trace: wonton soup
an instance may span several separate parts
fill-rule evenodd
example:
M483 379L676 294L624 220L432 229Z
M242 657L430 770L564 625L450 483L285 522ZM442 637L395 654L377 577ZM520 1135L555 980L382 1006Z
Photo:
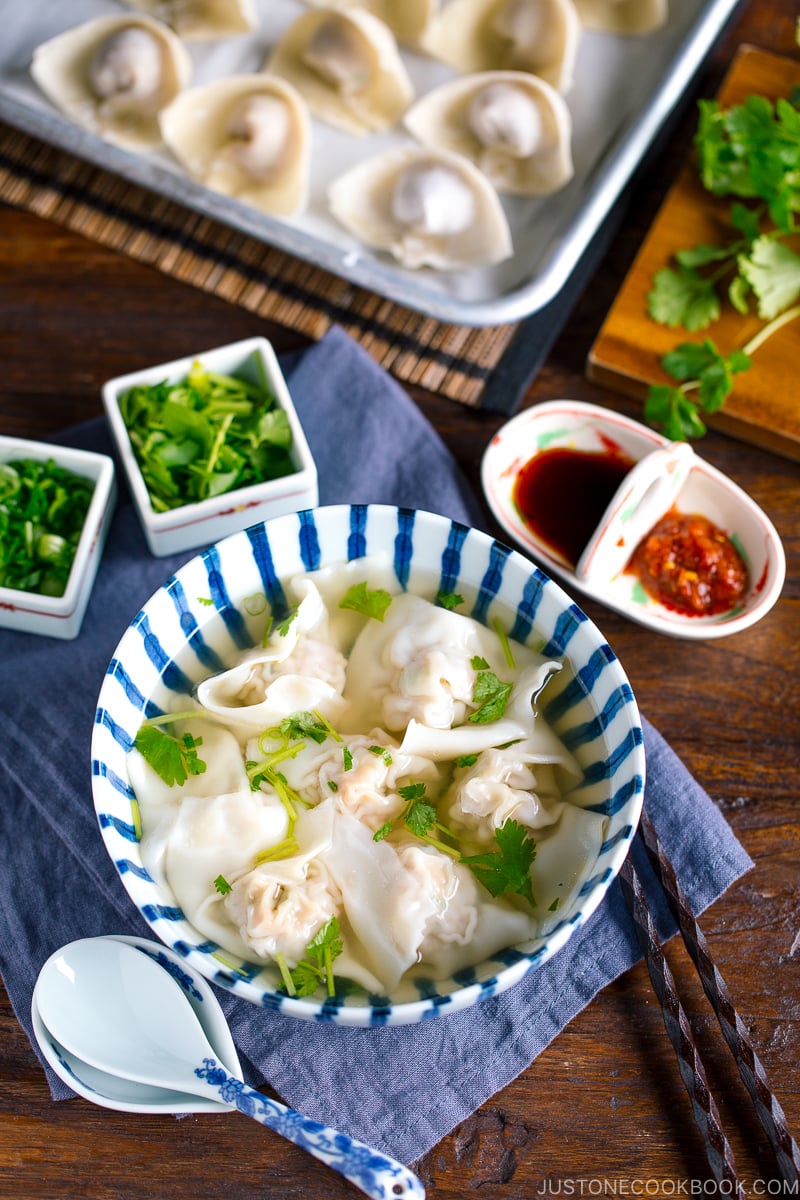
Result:
M390 994L403 979L442 980L507 948L546 934L556 926L596 864L609 818L569 798L584 780L580 766L539 712L539 697L563 666L466 615L460 595L423 596L401 591L388 562L374 556L300 575L286 582L290 611L265 617L261 644L197 685L190 707L145 722L129 755L129 777L142 815L141 861L156 882L166 883L192 925L227 952L255 964L275 964L287 995L340 995L354 987L376 996Z

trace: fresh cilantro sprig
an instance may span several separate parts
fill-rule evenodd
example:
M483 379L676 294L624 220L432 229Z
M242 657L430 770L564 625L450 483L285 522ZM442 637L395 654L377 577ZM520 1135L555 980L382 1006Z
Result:
M305 948L304 956L293 969L288 968L285 958L280 952L276 957L286 991L290 996L303 997L313 994L320 985L324 985L328 996L332 998L335 994L335 981L333 971L333 961L342 954L343 948L338 919L333 916L318 932Z
M477 671L472 700L477 707L468 718L469 722L482 724L496 721L503 717L512 688L512 684L501 681L490 668L488 662L480 656L474 656L471 661L472 667Z
M709 338L701 343L683 343L661 360L665 371L680 385L651 385L645 402L645 417L674 440L700 436L707 431L700 412L714 413L723 405L734 386L732 376L750 366L752 353L769 337L800 314L800 248L789 243L800 235L796 215L800 210L800 93L774 102L755 94L724 110L718 101L701 100L695 141L700 182L712 195L733 197L729 212L730 236L719 245L700 244L676 251L672 263L655 273L647 300L647 312L657 323L694 332L707 328L720 317L725 299L744 316L754 304L759 317L769 323L745 345L724 356Z
M530 872L536 856L536 844L524 826L509 818L501 827L495 830L496 851L461 857L462 863L470 868L479 880L494 897L511 894L521 894L531 905L535 905Z
M454 839L454 835L448 828L437 820L437 813L426 794L426 785L422 783L412 783L398 789L398 793L405 802L405 807L397 818L386 822L373 835L373 841L383 841L398 825L402 825L417 838L434 846L441 851L455 858L459 857L459 851L434 835L434 830Z
M298 711L283 720L277 730L279 734L292 739L301 739L310 738L320 745L330 735L334 735L339 739L329 722L317 712L309 711ZM270 729L270 733L276 732Z
M195 738L190 732L179 737L171 734L156 724L145 723L138 730L134 740L135 747L145 760L168 786L176 785L181 786L186 782L188 777L203 774L206 770L206 764L199 756L196 749L202 745L203 737Z
M699 100L699 125L694 139L698 149L700 175L705 189L718 196L732 195L744 198L755 198L765 201L771 218L778 229L789 231L792 226L792 214L800 210L800 111L791 99L780 98L774 103L762 96L749 94L744 101L725 110L717 100Z
M392 595L384 589L370 589L365 580L350 587L340 601L339 608L355 611L383 622L387 610L391 603Z
M644 407L645 418L653 424L659 426L667 437L673 440L683 440L705 434L706 428L699 411L712 413L720 409L733 387L732 375L750 367L750 357L743 351L735 351L727 357L721 354L711 339L707 338L700 343L684 342L664 356L661 361L664 369L678 384L653 385L649 388Z

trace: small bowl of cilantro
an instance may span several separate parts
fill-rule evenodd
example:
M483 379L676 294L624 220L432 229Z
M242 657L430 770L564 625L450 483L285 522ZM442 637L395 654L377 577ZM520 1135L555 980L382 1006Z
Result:
M259 521L314 506L318 498L316 466L274 351L266 338L254 337L110 380L103 386L103 399L113 435L150 551L158 557L204 546Z
M76 638L81 628L113 512L116 490L113 459L105 455L31 440L0 436L0 627L64 639Z

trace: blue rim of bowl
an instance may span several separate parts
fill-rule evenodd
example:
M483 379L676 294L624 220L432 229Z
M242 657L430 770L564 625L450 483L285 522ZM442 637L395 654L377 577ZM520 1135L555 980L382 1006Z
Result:
M159 939L210 981L261 1006L303 1019L357 1026L377 1026L412 1023L465 1008L506 990L555 954L598 907L626 857L644 801L645 759L641 722L632 689L616 655L589 618L553 580L514 549L467 525L425 511L382 505L334 505L278 517L229 536L186 563L153 594L127 628L109 664L97 701L91 751L94 806L103 842L131 899ZM126 777L125 759L141 721L164 711L150 699L155 685L184 695L200 679L220 669L220 655L206 634L211 626L228 641L232 654L249 648L258 640L247 614L231 597L225 578L225 561L237 556L237 571L259 580L270 608L285 606L283 579L328 563L351 561L393 546L392 561L399 584L405 588L416 573L415 552L432 540L439 574L429 592L466 590L460 575L467 561L478 584L470 601L470 615L486 624L490 607L496 601L513 618L508 637L537 646L545 655L568 659L577 647L582 655L579 668L543 709L544 719L557 727L576 706L585 704L596 687L603 695L602 707L573 727L566 742L574 753L604 738L614 738L606 753L583 768L604 799L586 806L609 816L610 830L599 852L597 868L581 889L579 906L527 949L512 947L491 957L486 978L473 967L445 981L416 980L418 998L393 1002L389 997L371 996L368 1003L355 1004L346 997L318 1001L295 998L260 980L265 964L246 963L204 938L189 924L177 903L169 904L139 858L140 827L136 797ZM181 651L193 657L194 679L190 679L153 626L154 616L168 614ZM515 602L501 595L511 575ZM208 590L195 602L198 581ZM128 658L139 660L134 674L126 664ZM604 791L613 776L615 791ZM430 546L421 557L431 560Z

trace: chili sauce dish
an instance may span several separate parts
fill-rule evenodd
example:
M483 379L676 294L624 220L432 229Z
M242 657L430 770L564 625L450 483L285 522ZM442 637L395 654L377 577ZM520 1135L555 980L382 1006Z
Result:
M254 337L111 379L102 386L104 408L148 547L155 557L208 545L255 522L315 505L318 500L317 468L273 348L264 337Z
M296 1018L364 1027L415 1023L472 1006L516 984L564 947L601 903L625 858L641 812L645 773L642 727L631 685L601 632L559 586L521 554L478 530L430 513L381 505L338 505L285 515L231 535L187 562L147 601L117 646L100 692L92 742L92 786L98 826L123 887L155 935L209 980L256 1004Z
M91 594L113 514L116 497L114 462L108 455L31 440L0 436L0 626L28 633L68 640L78 636Z
M770 611L780 595L785 576L785 554L778 534L768 516L740 487L683 443L674 443L639 422L602 407L565 399L542 403L516 415L499 430L485 451L481 471L483 491L490 509L505 532L547 570L600 603L659 633L689 639L719 638L746 630Z

